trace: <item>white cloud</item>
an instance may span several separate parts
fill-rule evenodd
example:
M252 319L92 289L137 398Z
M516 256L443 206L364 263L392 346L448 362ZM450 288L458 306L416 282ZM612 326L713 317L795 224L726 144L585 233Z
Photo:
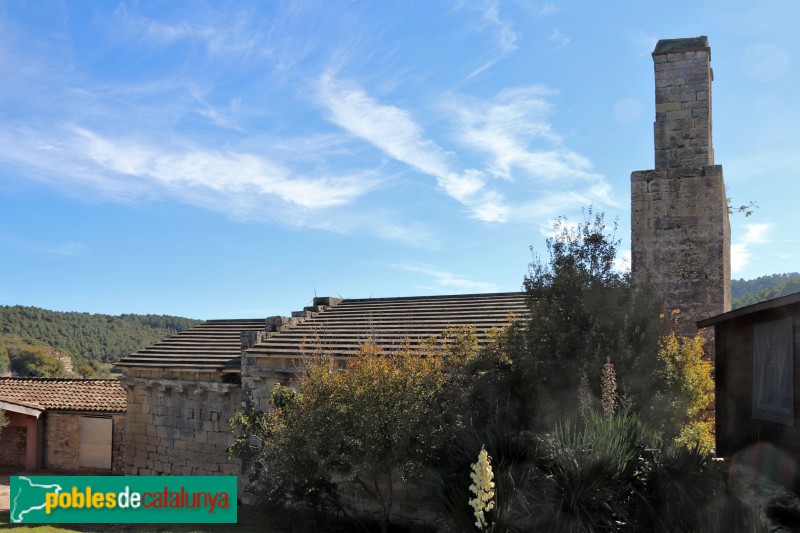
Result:
M553 14L559 11L560 9L552 3L547 2L539 6L536 7L537 17L545 17Z
M767 223L761 223L759 224L749 224L745 226L745 234L735 243L731 245L731 267L732 273L740 272L748 263L752 255L751 249L752 245L763 244L769 242L766 235L771 228L771 224Z
M497 176L509 179L516 175L548 181L575 180L597 181L601 176L591 171L591 162L582 155L563 147L563 137L555 132L548 119L552 106L547 98L555 95L555 91L539 86L531 86L503 90L492 100L484 100L450 97L444 106L455 115L458 125L456 132L458 139L472 150L483 152L491 158L487 169Z
M363 177L330 177L316 178L294 177L288 169L263 157L251 154L230 152L217 152L201 148L170 150L133 140L112 140L85 129L75 128L76 137L74 145L78 154L93 162L99 171L132 176L162 185L179 192L182 187L200 188L222 194L240 194L273 195L288 203L310 209L324 208L346 204L369 190L373 185Z
M352 134L368 142L394 159L403 163L422 173L435 177L439 186L450 196L469 208L473 217L490 222L501 222L505 220L507 209L502 195L494 191L484 191L485 175L482 171L471 169L459 172L452 169L454 154L447 152L430 139L426 138L422 128L418 125L409 112L396 106L379 103L355 84L334 79L332 75L326 73L318 83L320 104L328 111L331 121Z
M548 36L547 41L551 44L550 51L553 51L565 47L571 43L571 38L563 33L558 29L556 29Z
M235 14L231 17L226 15L224 23L213 24L198 24L186 21L174 22L161 22L139 15L129 14L124 3L117 8L115 13L125 25L132 36L148 44L160 46L170 45L182 41L188 41L203 44L211 55L228 54L245 55L260 49L261 45L259 35L250 26L248 17L243 14Z
M468 81L473 78L486 71L503 58L517 50L518 46L519 34L514 30L511 22L500 17L498 2L490 2L481 6L482 13L481 20L479 27L481 31L487 30L494 33L496 43L494 48L481 55L483 62L467 76L463 81Z
M513 29L512 24L508 21L500 18L497 2L493 2L487 6L483 14L483 20L489 26L494 28L497 33L497 45L501 53L505 55L514 51L518 48L517 41L519 36Z
M0 160L37 170L43 178L67 189L81 183L115 199L168 194L186 202L213 208L235 217L246 217L276 207L288 212L295 210L317 210L347 205L376 186L378 181L369 171L342 176L307 177L263 156L229 150L212 150L198 146L166 146L136 138L110 138L85 128L74 127L58 132L56 138L42 137L35 131L0 131Z
M484 292L498 291L496 284L470 280L457 274L452 273L440 270L433 266L421 263L411 262L405 262L389 265L393 268L419 274L430 277L436 285L436 288L450 289L469 290Z
M328 111L333 122L351 133L368 141L395 159L410 165L420 171L433 176L444 176L449 175L448 154L433 142L425 138L421 127L414 121L409 112L395 106L378 103L355 84L334 79L332 75L328 74L322 77L319 84L319 93L321 102Z
M492 99L469 98L449 93L440 107L455 120L452 136L469 150L462 153L448 151L428 137L409 111L377 101L356 84L338 80L329 74L321 78L319 84L319 101L327 111L332 122L393 158L424 174L435 177L438 184L445 193L467 207L471 216L484 222L503 222L513 219L533 218L560 206L596 203L615 206L621 205L613 197L611 188L603 176L593 172L591 162L584 156L566 147L562 136L556 133L549 120L552 105L549 100L556 92L539 86L505 89ZM536 199L510 203L499 186L505 181L521 181ZM463 160L470 160L472 168L466 168ZM498 178L503 180L490 187L490 182Z
M614 269L621 272L630 271L632 262L632 254L630 249L619 251L614 261Z

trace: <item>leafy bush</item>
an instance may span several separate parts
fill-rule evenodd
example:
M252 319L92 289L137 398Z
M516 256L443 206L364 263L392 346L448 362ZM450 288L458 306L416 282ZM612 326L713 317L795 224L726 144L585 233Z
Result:
M602 213L594 214L590 207L587 220L570 229L565 218L558 218L554 224L555 236L547 240L550 261L546 262L535 256L524 282L531 314L527 327L526 353L516 362L529 385L526 397L534 399L539 428L547 428L557 419L578 414L577 391L581 374L597 375L608 357L618 369L620 393L630 397L640 408L649 403L655 374L658 331L658 310L648 290L642 287L634 288L629 273L616 270L614 264L620 240L615 240L616 223L611 233L607 232ZM596 397L600 396L597 386L592 389Z
M9 353L4 341L0 336L0 375L3 375L7 373L10 367L10 362Z
M426 465L433 461L452 431L451 411L443 407L447 382L446 366L448 358L436 353L426 354L405 351L401 353L383 354L374 344L365 344L343 369L332 358L324 356L311 361L300 381L300 394L289 393L285 388L277 388L273 397L274 410L268 414L237 415L233 422L243 432L233 452L240 452L248 447L253 436L263 445L256 455L256 468L268 477L265 493L272 501L305 501L318 506L332 505L347 513L335 490L334 474L345 476L363 489L366 494L381 505L381 531L387 531L393 502L392 488L394 482L404 482L420 475Z
M668 437L674 437L678 444L691 448L696 446L708 453L714 448L713 423L707 411L714 403L714 382L712 376L712 365L705 357L704 351L705 339L699 332L695 337L683 337L671 332L661 339L658 355L661 365L659 374L663 381L662 391L668 398L665 415L668 419L667 429L673 431Z
M25 377L62 377L64 374L64 366L53 353L44 348L38 347L29 346L19 349L13 350L11 354L11 369L20 376Z

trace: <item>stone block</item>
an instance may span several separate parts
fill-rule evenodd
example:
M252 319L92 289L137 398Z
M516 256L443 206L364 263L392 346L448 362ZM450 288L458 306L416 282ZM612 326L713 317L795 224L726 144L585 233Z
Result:
M215 444L221 446L228 446L229 439L229 435L225 433L221 433L217 432L218 433L207 433L207 442L211 444Z
M682 109L682 106L680 102L672 102L668 103L664 103L656 104L656 113L665 113L671 111L677 111Z
M666 120L678 120L691 119L693 115L693 110L689 109L680 109L682 110L670 111L666 113Z

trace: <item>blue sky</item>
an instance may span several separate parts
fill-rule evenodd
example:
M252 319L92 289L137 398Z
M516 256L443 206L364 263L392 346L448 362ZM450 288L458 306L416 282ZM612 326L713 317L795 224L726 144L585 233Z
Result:
M623 253L630 248L630 171L653 168L654 81L651 53L657 39L708 35L712 49L715 153L734 203L759 202L753 217L732 216L734 278L800 270L796 215L800 198L800 40L797 35L800 5L791 1L594 2L462 1L292 1L282 2L1 2L0 14L0 303L89 312L173 314L198 318L258 317L286 313L309 304L313 296L375 297L519 290L533 249L541 254L554 217L564 214L575 222L589 203L618 221Z

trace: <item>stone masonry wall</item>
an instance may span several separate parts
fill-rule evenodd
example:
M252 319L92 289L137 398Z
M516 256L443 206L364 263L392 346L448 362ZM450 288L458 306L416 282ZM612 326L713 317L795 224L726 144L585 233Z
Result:
M14 466L25 467L26 442L27 434L26 427L9 425L0 431L0 467Z
M221 382L220 376L206 374L174 373L167 379L143 376L147 371L132 371L123 383L128 395L128 428L127 433L125 471L127 475L238 475L241 469L240 460L228 460L226 453L233 440L228 421L240 407L241 397L239 384Z
M711 90L713 75L707 37L659 41L653 54L656 91L656 120L654 124L655 170L633 172L631 176L632 223L632 274L636 283L650 283L666 311L679 309L678 329L684 334L693 334L696 330L695 321L730 310L730 233L725 186L721 166L715 166L712 137Z
M46 415L44 426L43 467L49 469L77 472L109 472L103 469L98 470L81 467L79 463L80 437L80 418L88 413L64 412L49 411ZM111 472L115 474L124 474L125 422L126 418L125 414L99 414L91 413L91 416L98 416L112 419L112 467Z
M653 52L656 92L656 120L654 124L655 156L655 169L660 170L679 167L700 167L714 164L712 136L711 87L713 72L710 66L710 50L706 41L686 44L690 46L662 47ZM696 41L688 39L675 41Z
M667 313L677 308L681 311L678 322L683 333L694 334L696 321L730 310L730 265L729 252L730 232L722 170L720 165L685 169L682 176L679 168L666 171L641 171L632 173L632 231L633 235L632 260L637 281L647 280L651 282Z
M243 408L266 411L270 409L269 403L272 389L277 383L293 386L297 384L297 374L303 363L292 358L258 357L246 351L250 348L274 334L299 324L321 312L340 303L343 299L331 297L315 297L312 306L305 307L302 311L293 311L291 317L277 316L268 317L265 321L265 331L243 332L241 338L241 375ZM313 351L314 339L309 339L309 352Z

